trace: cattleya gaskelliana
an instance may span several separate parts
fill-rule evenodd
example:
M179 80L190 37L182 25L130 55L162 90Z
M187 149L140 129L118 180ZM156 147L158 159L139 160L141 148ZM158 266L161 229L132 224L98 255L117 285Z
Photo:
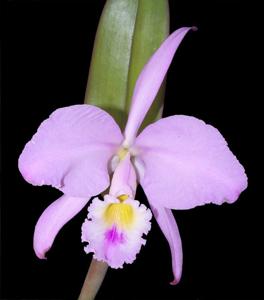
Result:
M153 213L162 231L167 239L171 250L174 279L172 285L180 280L182 268L182 249L180 235L171 209L188 209L208 203L222 204L224 202L232 203L238 199L239 195L247 186L247 179L243 167L229 149L225 140L217 129L194 117L179 115L164 118L148 126L137 136L138 131L160 87L179 44L191 28L183 27L171 34L156 51L142 70L136 83L126 126L123 134L113 118L106 112L95 106L83 104L58 109L46 120L41 124L37 132L26 145L19 159L19 169L25 180L34 185L50 185L65 193L43 212L36 225L34 236L34 249L37 256L42 259L50 248L59 230L85 206L92 197L106 191L102 200L94 198L88 209L88 216L82 227L82 242L89 242L85 247L86 252L93 252L96 259L104 261L113 268L120 268L125 263L132 263L144 242L143 235L147 234L151 226L150 221ZM135 199L138 182L142 186L148 199L151 210Z

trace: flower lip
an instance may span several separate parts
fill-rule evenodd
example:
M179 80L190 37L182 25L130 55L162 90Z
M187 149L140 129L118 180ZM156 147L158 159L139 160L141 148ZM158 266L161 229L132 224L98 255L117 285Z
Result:
M105 195L103 201L96 197L88 208L88 217L85 221L82 227L82 242L88 242L84 249L86 253L93 252L96 260L107 262L110 267L115 268L122 268L125 263L132 263L135 259L141 248L147 242L142 236L147 234L151 227L151 222L150 222L152 215L149 208L130 197L121 202L120 199L110 195ZM119 194L121 198L126 198L127 195L123 194Z

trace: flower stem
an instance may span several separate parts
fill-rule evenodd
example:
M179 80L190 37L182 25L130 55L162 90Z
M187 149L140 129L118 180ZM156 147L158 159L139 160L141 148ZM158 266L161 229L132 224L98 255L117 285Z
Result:
M103 281L107 271L108 266L105 262L100 262L94 259L92 259L89 269L87 274L82 288L80 294L78 298L78 300L93 300L95 297Z

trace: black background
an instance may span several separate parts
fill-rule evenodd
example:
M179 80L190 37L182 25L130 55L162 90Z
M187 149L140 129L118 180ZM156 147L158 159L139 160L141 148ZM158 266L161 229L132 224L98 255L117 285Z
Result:
M197 25L198 32L188 34L178 51L168 74L165 110L164 115L181 114L193 115L218 128L228 141L231 149L245 167L249 178L249 187L235 204L218 206L209 205L186 211L174 211L182 237L184 256L183 276L179 285L173 287L168 284L172 278L169 248L165 239L154 221L146 244L134 264L126 266L123 270L110 270L98 295L99 299L263 299L263 199L261 174L259 170L261 147L261 98L255 89L259 86L258 73L258 52L261 36L257 31L261 26L257 17L258 8L253 1L186 1L185 4L171 0L170 4L171 10L171 31L181 26ZM8 72L3 85L2 118L3 139L2 156L2 188L1 293L3 299L76 299L85 276L91 257L84 254L80 239L80 228L86 214L85 209L65 226L56 239L46 261L38 260L33 253L32 238L35 223L42 212L61 193L48 187L34 187L26 183L17 170L17 159L25 144L32 136L40 123L56 108L83 102L86 83L97 24L104 4L103 0L41 1L13 1L8 2L8 18L6 22L5 50L7 55L4 70ZM143 192L139 191L137 198L146 203Z

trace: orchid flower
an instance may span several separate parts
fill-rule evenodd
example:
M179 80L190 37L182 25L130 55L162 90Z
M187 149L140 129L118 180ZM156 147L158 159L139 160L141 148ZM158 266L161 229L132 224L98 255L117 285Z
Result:
M137 184L141 185L145 192L153 214L170 245L174 278L172 285L180 280L182 268L182 247L179 231L171 209L188 209L209 203L221 204L225 202L232 203L238 199L239 195L247 186L247 178L243 167L229 149L225 140L217 129L194 117L179 115L164 118L148 126L137 136L138 131L160 87L175 53L184 36L191 28L183 27L171 34L155 52L143 69L136 83L126 127L123 133L110 115L98 107L84 104L57 109L50 117L41 124L37 132L26 145L19 159L19 169L25 180L34 185L51 185L65 194L50 205L43 213L37 222L34 234L34 249L37 256L42 259L50 248L59 230L87 204L90 198L106 191L104 199L94 198L88 209L88 216L82 227L82 241L89 244L84 246L86 252L93 252L96 259L104 261L114 268L120 268L125 263L132 263L141 247L146 242L143 236L147 234L151 226L150 222L152 215L150 209L135 200Z

